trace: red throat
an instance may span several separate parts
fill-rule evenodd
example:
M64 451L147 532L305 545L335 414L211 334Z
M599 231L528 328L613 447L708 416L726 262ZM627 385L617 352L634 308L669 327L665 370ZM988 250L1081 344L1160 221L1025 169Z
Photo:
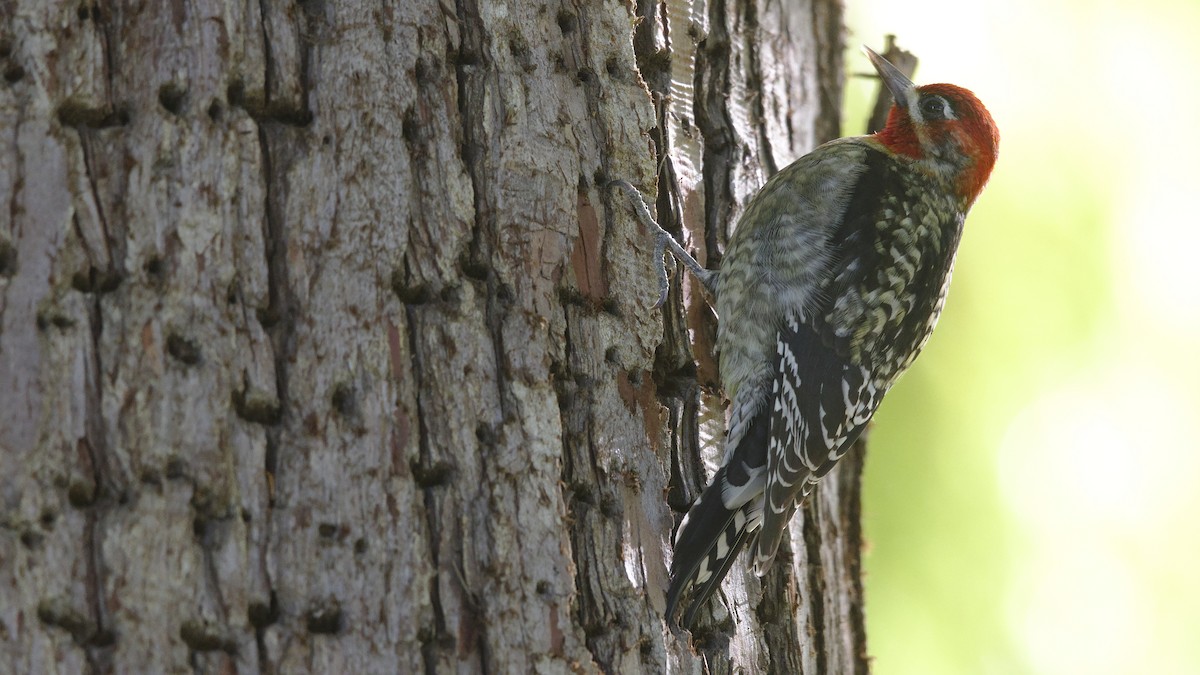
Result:
M912 121L908 114L901 110L899 106L893 104L889 112L888 118L884 128L876 133L876 138L886 147L893 152L916 159L920 158L922 154L919 140Z

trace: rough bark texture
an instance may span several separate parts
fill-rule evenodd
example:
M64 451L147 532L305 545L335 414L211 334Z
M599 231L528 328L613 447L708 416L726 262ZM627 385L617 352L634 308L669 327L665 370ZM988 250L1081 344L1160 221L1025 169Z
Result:
M661 617L672 526L705 481L721 422L711 350L713 318L691 286L675 284L666 313L650 309L657 295L646 234L603 183L620 176L653 195L658 174L658 215L715 265L742 201L774 170L835 133L841 76L840 8L835 0L558 3L476 0L429 2L0 0L0 494L0 663L13 672L731 672L865 672L858 565L858 454L828 479L792 530L791 557L761 583L738 566L727 586L732 613L707 619L693 638L668 632Z

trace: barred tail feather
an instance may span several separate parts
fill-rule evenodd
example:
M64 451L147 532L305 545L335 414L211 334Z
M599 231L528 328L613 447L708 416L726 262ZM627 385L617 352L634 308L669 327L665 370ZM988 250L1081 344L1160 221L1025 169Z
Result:
M744 504L731 510L727 509L721 497L727 470L722 468L686 516L677 533L671 569L671 581L667 596L666 616L673 624L675 612L682 598L689 598L682 622L676 625L689 626L698 611L719 586L741 549L752 538L753 532L759 525L761 512L751 504Z
M739 519L735 516L741 516L743 524L745 507L735 514L734 519L723 533L723 540L729 542L726 555L722 557L715 555L717 549L723 546L719 544L705 561L705 565L710 569L716 566L715 572L709 575L706 582L697 577L696 584L701 584L699 589L694 589L681 623L684 626L691 626L697 613L719 587L743 547L748 543L752 543L755 534L750 527L743 525L739 528L736 524Z

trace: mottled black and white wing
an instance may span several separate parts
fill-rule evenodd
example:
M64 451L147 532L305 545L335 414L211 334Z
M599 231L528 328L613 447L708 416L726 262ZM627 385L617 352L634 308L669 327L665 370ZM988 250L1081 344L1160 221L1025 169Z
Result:
M756 573L764 575L774 557L783 531L795 509L823 476L829 472L851 446L873 415L883 395L865 368L850 363L823 343L814 331L792 315L779 332L777 375L773 384L769 416L767 447L767 485L762 517L762 529L755 547L754 561Z

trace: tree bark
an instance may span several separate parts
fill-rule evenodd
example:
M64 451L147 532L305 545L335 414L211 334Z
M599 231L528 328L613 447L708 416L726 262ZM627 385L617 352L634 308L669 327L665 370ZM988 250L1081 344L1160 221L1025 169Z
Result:
M622 177L654 196L659 218L714 267L742 204L770 173L836 133L841 83L841 10L837 0L558 3L476 0L400 3L339 2L0 0L0 325L0 660L17 672L839 672L866 672L859 565L858 452L844 460L793 525L789 556L761 582L738 564L719 609L691 634L669 632L662 618L672 530L718 454L722 417L712 347L715 319L694 285L676 276L666 311L658 311L649 237L607 181Z

